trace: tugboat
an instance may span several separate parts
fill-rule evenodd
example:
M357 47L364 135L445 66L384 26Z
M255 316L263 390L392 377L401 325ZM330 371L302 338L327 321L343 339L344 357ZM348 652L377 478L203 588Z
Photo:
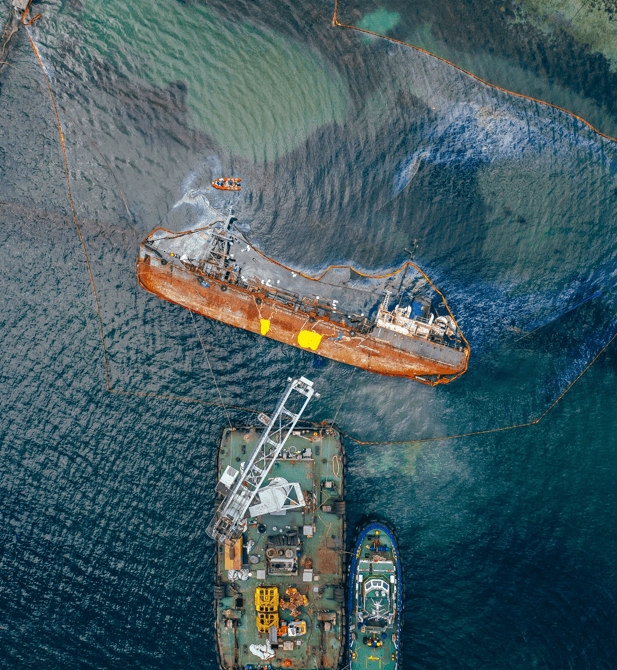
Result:
M225 190L238 191L242 188L240 186L241 178L220 178L211 182L213 187L221 190Z
M397 670L399 659L402 595L401 569L396 540L392 531L382 523L372 522L365 526L359 534L351 564L348 603L349 630L348 647L348 670Z
M182 221L178 233L158 227L142 242L136 268L139 284L151 293L205 316L317 354L323 357L386 375L412 378L431 385L452 381L467 370L469 347L443 298L418 268L408 262L396 272L375 276L364 274L348 266L331 266L319 277L312 277L284 266L266 256L251 244L231 214L226 216L209 205L204 195L194 193L193 202L200 201L203 214L196 225Z
M299 428L297 424L301 414L315 392L311 381L301 378L290 382L271 416L260 415L259 419L266 427L260 435L255 427L236 427L223 430L218 453L218 483L216 490L222 498L206 533L216 541L216 575L214 588L216 643L219 667L224 670L275 668L292 668L296 670L337 669L342 661L346 623L344 580L346 564L344 545L346 516L345 511L344 453L340 433L331 427Z

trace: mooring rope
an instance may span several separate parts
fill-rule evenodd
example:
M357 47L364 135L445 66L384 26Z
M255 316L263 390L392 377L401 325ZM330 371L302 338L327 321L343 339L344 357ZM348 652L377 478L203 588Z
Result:
M358 368L354 367L348 383L345 390L338 408L333 418L329 423L332 429L338 417L340 411L346 398L350 388L355 373Z
M103 325L99 301L86 247L76 215L71 191L67 157L64 136L55 100L52 91L49 80L45 71L40 54L28 28L29 23L24 22L28 12L24 12L22 22L25 26L29 41L40 65L45 80L55 116L58 128L62 151L68 195L72 216L81 244L84 253L97 311L100 336L103 348L103 357L106 382L108 390L110 389L109 374L106 345L105 343Z
M206 351L200 334L196 324L192 310L188 308L192 321L200 343L214 382L216 388L221 402L221 405L224 409L230 428L233 428L230 417L224 402L212 367L210 362L209 357Z
M115 173L107 159L93 140L77 121L63 108L62 109L63 113L79 128L105 163L117 186L122 200L124 204L134 235L137 252L139 251L139 246L136 227L134 222L134 218L129 208L123 191Z

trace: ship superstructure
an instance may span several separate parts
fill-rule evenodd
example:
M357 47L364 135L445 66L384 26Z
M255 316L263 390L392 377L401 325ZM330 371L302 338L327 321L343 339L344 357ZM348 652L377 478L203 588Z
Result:
M340 434L331 427L307 428L300 426L300 416L311 399L317 396L309 379L291 380L271 415L259 417L265 428L239 427L224 430L219 447L217 491L221 499L207 532L216 542L215 622L219 665L226 670L242 668L293 668L297 670L339 667L343 653L343 634L346 626L344 586L345 552L344 454Z
M466 370L469 349L446 304L421 272L409 263L395 273L382 276L369 276L346 266L330 267L320 278L313 278L277 263L257 250L237 227L233 217L224 215L208 205L206 216L177 233L158 227L142 243L136 269L140 286L160 297L208 317L318 354L324 357L382 374L415 378L428 384L452 380Z
M348 605L349 611L348 670L394 670L398 669L402 599L400 562L395 538L391 530L383 524L374 522L364 527L358 536L350 570Z

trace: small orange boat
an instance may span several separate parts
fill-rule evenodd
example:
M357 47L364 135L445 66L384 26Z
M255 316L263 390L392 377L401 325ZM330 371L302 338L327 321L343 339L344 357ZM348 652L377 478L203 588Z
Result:
M224 190L239 191L241 188L239 184L241 180L240 178L220 178L212 181L212 186L217 189Z

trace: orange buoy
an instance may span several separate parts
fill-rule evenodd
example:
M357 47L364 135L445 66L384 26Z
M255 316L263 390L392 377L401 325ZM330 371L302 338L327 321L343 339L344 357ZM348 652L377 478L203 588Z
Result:
M239 184L241 180L240 178L220 178L212 181L212 187L222 190L228 190L239 191L241 188Z

